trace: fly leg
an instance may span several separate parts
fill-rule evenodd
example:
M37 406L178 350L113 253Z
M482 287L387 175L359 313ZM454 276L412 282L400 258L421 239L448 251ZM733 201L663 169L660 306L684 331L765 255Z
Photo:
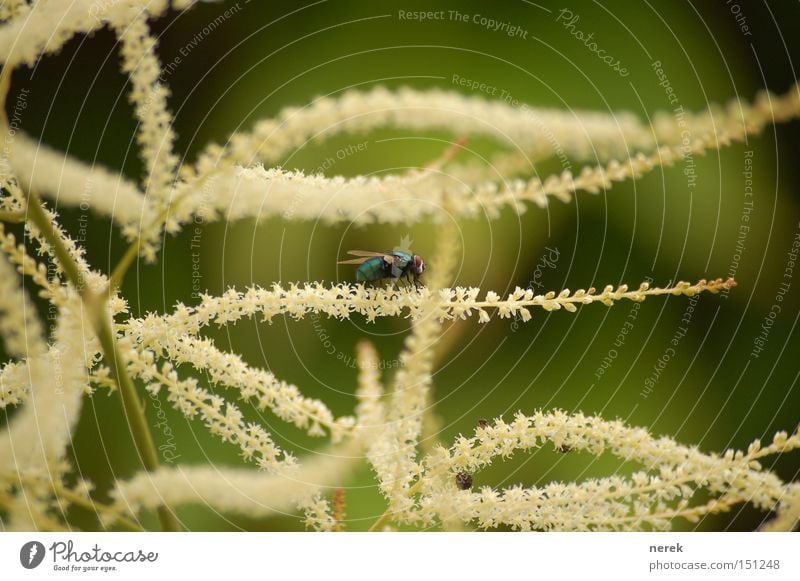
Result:
M383 287L387 278L379 278L377 279L369 280L364 282L363 284L365 288L374 289L378 289Z

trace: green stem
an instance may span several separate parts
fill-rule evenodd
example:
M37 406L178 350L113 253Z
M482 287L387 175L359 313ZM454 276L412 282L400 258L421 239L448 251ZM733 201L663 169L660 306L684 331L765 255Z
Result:
M376 532L380 531L381 527L386 524L391 520L391 513L388 508L375 522L368 530L368 532Z
M148 232L153 228L166 222L169 217L170 209L169 206L162 211L150 225L144 228L136 239L130 245L123 256L113 270L110 280L110 288L112 291L120 287L128 270L139 254L144 238L144 232ZM175 203L180 202L181 198L176 198Z
M104 359L111 367L112 373L122 395L123 409L130 427L135 445L146 471L155 471L159 466L158 455L146 419L143 406L137 396L135 387L127 372L126 362L119 350L106 307L106 298L114 289L110 286L107 293L96 294L86 287L82 273L61 239L57 234L38 197L32 190L27 193L27 215L40 231L52 248L68 279L78 291L83 302L89 312L94 329L101 343ZM5 64L0 73L0 127L8 132L8 120L5 110L6 97L10 87L11 69ZM157 510L162 529L166 531L178 531L182 529L174 514L164 505Z
M133 521L121 514L118 510L111 506L97 502L82 496L64 487L59 483L55 481L48 482L52 487L53 493L58 497L72 504L96 513L101 512L112 514L116 523L127 530L134 532L145 532L143 528ZM20 486L44 484L39 478L18 474L18 481ZM6 508L10 505L12 497L7 492L0 495L0 508Z
M110 317L101 308L97 325L97 332L104 354L104 358L111 368L112 374L119 388L125 414L138 452L145 469L150 472L157 470L159 466L158 456L153 438L148 426L143 405L137 394L135 386L127 372L126 363L122 354L119 350L111 325ZM175 516L167 506L160 506L157 510L162 529L166 531L180 531L181 527Z
M138 237L128 248L126 252L117 264L112 272L109 284L111 291L120 288L126 273L129 268L138 255L141 247L142 239Z
M52 248L68 279L78 291L85 303L90 298L90 294L85 285L83 275L61 239L55 231L37 195L31 191L27 196L27 202L28 214L31 220L35 224Z
M118 347L109 316L106 310L106 293L98 294L93 293L86 287L80 269L55 231L36 194L29 191L27 198L29 216L53 249L68 279L78 291L91 317L91 321L100 342L105 360L109 365L122 397L123 409L131 431L134 442L144 467L148 471L155 471L159 466L158 455L146 419L143 407L137 395L135 386L127 372L126 362ZM180 526L172 512L166 507L161 507L157 510L163 531L179 531Z
M382 526L391 521L392 513L389 507L373 524L368 530L368 532L378 532ZM422 486L422 480L417 480L406 492L407 497L419 492Z
M73 504L89 511L100 512L105 512L113 514L116 523L126 530L134 532L145 532L143 528L138 524L117 512L113 507L92 501L60 486L56 486L54 490L57 496Z
M113 270L110 280L110 288L112 291L120 287L128 270L139 254L142 245L145 238L144 233L148 233L153 229L163 224L168 220L171 210L170 206L162 210L152 223L142 229L138 237L130 245L123 256ZM184 196L177 196L171 205L176 206L182 201ZM198 182L201 184L207 180L207 176Z
M152 223L142 229L138 237L130 244L125 253L113 270L110 279L109 287L111 291L118 289L121 285L128 270L138 256L145 238L145 233L149 233L151 230L164 223L168 220L170 212L170 206L162 210ZM176 205L181 202L182 196L177 196L173 203Z

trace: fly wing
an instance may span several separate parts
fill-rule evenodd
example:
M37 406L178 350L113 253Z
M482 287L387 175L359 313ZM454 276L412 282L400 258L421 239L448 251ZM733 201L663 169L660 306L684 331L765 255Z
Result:
M347 252L347 253L353 256L366 257L382 257L387 255L387 253L383 252L366 251L358 250L351 250Z
M338 262L338 264L361 264L372 258L379 257L383 258L388 263L392 263L394 259L392 255L382 252L352 250L347 253L358 258Z

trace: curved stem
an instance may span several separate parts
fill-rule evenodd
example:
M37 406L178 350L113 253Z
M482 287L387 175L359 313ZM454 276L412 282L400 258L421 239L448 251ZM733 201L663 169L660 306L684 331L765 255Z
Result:
M102 346L104 358L111 368L114 379L119 387L123 403L123 408L131 430L134 442L146 471L154 471L159 465L156 449L144 415L144 409L136 393L135 387L127 372L124 359L118 348L106 308L106 294L96 294L86 287L80 269L57 234L38 197L34 192L30 191L27 195L27 215L40 231L52 248L68 279L79 293L84 304L91 315L92 323ZM5 102L10 82L10 69L4 66L0 78L0 122L5 130L9 129L5 112ZM180 525L168 507L159 507L158 512L163 531L180 531Z
M377 532L382 526L391 521L392 516L392 512L388 506L386 510L368 529L368 532ZM406 493L409 496L418 492L421 488L422 480L418 480L413 485L409 487Z
M125 358L119 350L106 307L106 293L93 293L84 283L82 273L60 238L56 233L36 194L29 191L27 198L27 206L30 219L36 225L53 249L68 279L78 291L91 317L91 321L102 348L104 359L111 369L113 377L119 388L123 404L123 408L136 447L144 467L148 471L155 471L159 466L158 455L146 419L143 406L137 395L135 386L128 374ZM158 512L163 531L180 531L180 525L167 507L159 507Z
M123 256L117 264L112 272L110 279L109 286L110 291L120 288L126 273L129 268L138 255L141 247L142 238L137 238L128 248Z
M113 515L115 522L128 531L139 532L145 532L145 530L137 523L120 514L111 506L104 504L95 502L60 486L57 486L53 489L57 496L73 504L89 511L100 512L105 512Z
M119 387L123 403L123 409L129 424L134 442L145 469L151 472L159 467L157 452L144 413L144 409L136 393L135 386L129 376L124 358L118 348L116 340L106 308L106 300L109 293L94 293L86 286L81 270L56 232L38 197L32 190L26 194L27 208L27 216L36 226L51 246L69 281L76 289L90 314L92 324L101 344L104 358L111 368L114 379ZM0 75L0 128L8 132L8 121L5 111L6 98L9 88L11 70L5 65ZM163 531L180 531L180 525L168 507L162 506L157 510Z
M376 532L380 531L380 528L386 524L391 520L391 513L388 508L373 524L368 530L368 532Z
M109 287L111 291L120 287L128 270L138 256L145 237L141 232L147 232L166 222L169 216L171 210L168 205L150 224L140 231L139 235L130 245L123 256L112 271ZM184 196L177 196L172 205L180 203ZM200 183L206 179L205 177Z
M98 311L97 332L104 354L104 358L111 368L112 374L119 388L123 405L123 409L129 424L134 442L144 467L149 472L155 471L159 466L158 456L153 438L148 426L143 405L136 392L136 388L127 371L127 364L123 355L119 350L111 324L110 318L101 304ZM181 527L176 518L169 508L161 505L157 510L163 531L180 531Z
M53 227L37 195L33 192L28 192L26 197L28 217L35 224L52 248L67 277L85 302L90 299L91 293L86 287L83 275L67 249Z

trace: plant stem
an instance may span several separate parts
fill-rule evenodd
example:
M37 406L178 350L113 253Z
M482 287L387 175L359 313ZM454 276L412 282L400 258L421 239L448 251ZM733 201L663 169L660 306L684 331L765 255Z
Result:
M385 511L368 530L368 532L377 532L380 527L391 521L392 512L389 507ZM422 486L422 480L417 480L413 485L408 488L405 495L410 496L418 492Z
M117 346L116 340L106 308L106 293L96 294L85 286L82 273L58 235L44 210L38 197L32 190L27 193L27 214L53 249L66 275L77 291L90 314L90 318L101 344L105 361L110 365L114 377L122 395L123 407L139 455L146 470L152 471L158 468L159 464L157 452L144 413L144 409L136 393L135 386L127 373L126 363ZM0 128L9 131L8 120L5 110L6 99L10 86L11 69L5 64L0 73ZM166 531L178 531L182 528L168 507L161 506L157 510L162 529ZM114 287L109 287L108 294L112 293Z
M153 438L148 426L143 406L136 392L135 386L127 372L124 357L119 350L111 325L110 318L101 305L101 309L98 313L97 332L104 354L104 358L111 368L112 374L119 388L123 405L123 409L127 419L135 445L145 469L151 472L159 468L158 456ZM168 531L180 531L181 527L174 515L167 506L160 506L157 511L163 530Z
M37 195L31 191L27 195L27 208L30 219L35 224L52 248L68 279L79 293L84 302L90 301L91 293L86 287L85 282L79 268L53 227Z
M99 512L105 512L113 514L115 518L115 522L128 531L139 532L144 532L143 528L135 522L120 514L112 507L104 504L95 502L60 486L56 485L54 491L57 496L66 500L72 504L90 511Z
M391 520L391 513L388 508L373 524L368 530L368 532L376 532L380 531L381 527Z
M112 291L120 287L124 279L126 273L129 268L138 255L142 241L141 237L135 240L128 248L123 256L115 267L111 275L109 286Z
M156 217L152 223L142 229L138 237L131 243L123 256L114 268L110 278L110 288L112 291L120 287L128 270L139 254L143 242L145 238L142 232L149 232L150 229L166 222L169 217L171 207L167 207ZM174 200L173 204L178 204L183 197L179 196Z
M123 408L136 447L144 467L148 471L155 471L159 466L158 455L146 419L143 407L137 395L135 386L127 372L125 360L117 345L109 316L106 310L106 293L94 293L85 285L80 270L60 238L56 233L36 194L29 191L27 198L28 213L31 219L52 247L68 279L78 291L90 315L92 324L100 342L105 361L109 365L122 397ZM168 508L162 506L157 510L163 531L179 531L180 526L175 517Z
M171 207L167 207L156 217L152 223L142 229L138 237L130 245L123 256L114 268L110 278L110 288L112 291L120 287L128 270L139 254L143 242L145 238L143 232L149 232L150 229L166 222L169 217ZM182 200L183 196L177 196L173 202L173 205L177 205ZM206 179L208 178L204 178L201 183Z

